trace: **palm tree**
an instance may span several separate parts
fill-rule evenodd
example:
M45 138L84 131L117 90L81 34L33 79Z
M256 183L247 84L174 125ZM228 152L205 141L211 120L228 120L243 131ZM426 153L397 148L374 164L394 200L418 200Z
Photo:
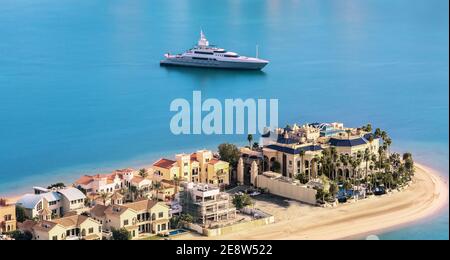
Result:
M136 197L136 195L138 191L137 192L137 187L135 186L130 186L129 190L131 195L131 200L134 201Z
M348 160L347 155L345 154L341 154L339 159L342 164L345 170L346 168L347 170ZM345 174L344 173L344 178L346 178Z
M153 185L153 189L157 190L156 191L156 197L159 202L159 198L158 196L160 192L164 189L162 184L160 183L162 182L154 182Z
M380 146L378 150L379 160L379 168L380 170L384 167L382 167L383 159L384 147Z
M301 156L301 168L300 172L303 173L304 159L305 152L304 150L300 150L299 153L300 158Z
M173 182L175 186L175 194L179 193L178 192L180 183L183 179L177 176L174 176L173 181Z
M392 139L389 137L387 137L384 141L384 142L386 145L388 154L390 154L390 147L392 143Z
M353 178L354 180L358 179L357 168L360 164L360 160L359 162L358 159L354 160L356 159L351 159L350 162L351 165L353 170Z
M383 141L385 141L388 137L388 135L386 131L381 131L380 135Z
M146 178L148 175L148 170L144 168L143 168L139 170L139 176L143 177L141 178Z
M351 131L350 129L346 129L345 131L347 134L348 139L350 139Z
M374 134L376 138L380 138L381 136L381 129L380 128L376 128L375 133Z
M108 199L109 195L110 194L103 191L100 193L100 197L102 198L103 204L104 205L106 205L106 200Z
M365 178L367 178L368 174L368 163L370 160L370 152L368 148L366 148L363 155L363 160L365 161L366 165L365 174Z
M247 139L249 143L249 148L252 149L252 147L253 135L252 134L248 134Z

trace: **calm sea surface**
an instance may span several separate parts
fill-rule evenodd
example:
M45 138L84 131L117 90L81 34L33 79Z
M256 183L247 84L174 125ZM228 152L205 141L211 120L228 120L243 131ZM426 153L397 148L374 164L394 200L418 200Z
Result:
M61 180L69 181L83 173L106 172L115 168L149 164L159 157L200 148L214 148L223 141L245 143L245 136L173 136L168 127L173 114L169 110L170 101L180 97L191 99L193 90L201 90L204 98L279 98L280 124L296 122L341 121L350 126L358 126L369 122L388 131L393 138L395 151L413 151L417 160L440 171L445 176L449 176L449 103L448 0L371 0L367 1L265 0L228 1L170 0L99 1L85 0L0 0L0 194L15 194L36 185ZM255 44L260 45L260 56L272 62L261 72L237 72L159 67L159 61L166 52L180 52L192 46L197 40L201 27L212 43L246 55L255 55ZM381 239L449 239L449 216L447 208L440 216L420 222L414 226L381 235Z

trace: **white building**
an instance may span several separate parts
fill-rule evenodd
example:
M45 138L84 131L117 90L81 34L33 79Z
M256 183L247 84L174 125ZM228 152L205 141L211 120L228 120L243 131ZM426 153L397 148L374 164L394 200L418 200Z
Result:
M23 208L27 217L31 219L37 218L41 220L48 220L55 216L62 216L69 212L75 212L80 213L85 210L85 202L86 196L79 190L72 187L56 189L46 191L42 189L40 194L26 194L20 198L16 204L19 207Z

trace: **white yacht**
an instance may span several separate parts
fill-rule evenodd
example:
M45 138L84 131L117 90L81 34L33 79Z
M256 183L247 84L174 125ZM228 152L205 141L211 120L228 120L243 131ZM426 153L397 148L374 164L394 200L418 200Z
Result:
M160 62L161 65L187 66L196 67L220 68L225 69L237 69L260 70L266 66L269 62L269 61L257 58L241 56L236 53L227 51L224 49L208 45L210 44L201 30L198 45L182 54L173 55L169 54L165 54L165 59Z

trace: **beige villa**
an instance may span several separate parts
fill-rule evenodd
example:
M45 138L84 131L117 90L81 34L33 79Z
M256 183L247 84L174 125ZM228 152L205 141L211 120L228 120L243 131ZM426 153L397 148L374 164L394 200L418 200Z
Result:
M100 205L96 205L90 212L91 217L95 219L101 223L105 231L110 231L124 228L130 232L132 239L136 239L143 236L147 236L153 234L165 233L169 231L170 209L165 203L152 200L142 200L136 202L119 205L117 204L113 204L108 206Z
M154 178L157 181L166 180L170 181L176 178L180 180L197 183L205 183L218 186L223 185L228 185L230 182L230 171L229 164L214 157L212 152L208 150L201 150L191 154L180 154L176 155L176 160L164 159L165 158L159 160L153 164Z
M7 204L5 199L0 199L0 234L13 231L16 230L16 208L14 204Z
M50 220L44 220L36 222L28 220L21 224L21 230L32 232L34 240L102 240L102 227L99 222L91 218L81 215L74 215L62 218Z

